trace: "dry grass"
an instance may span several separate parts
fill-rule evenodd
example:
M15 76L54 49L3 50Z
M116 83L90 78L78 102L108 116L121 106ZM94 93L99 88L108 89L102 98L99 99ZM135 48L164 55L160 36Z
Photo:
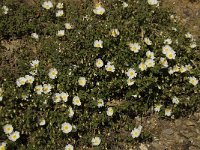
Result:
M198 39L200 39L200 5L200 1L198 0L162 0L162 7L167 7L172 8L173 11L180 17L181 21L182 24L186 27L187 27L190 32Z

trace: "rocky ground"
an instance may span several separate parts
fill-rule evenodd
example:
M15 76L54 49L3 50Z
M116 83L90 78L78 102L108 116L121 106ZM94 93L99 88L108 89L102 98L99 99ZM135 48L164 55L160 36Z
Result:
M197 112L192 115L187 117L176 119L166 120L158 119L158 116L154 115L143 119L142 125L143 125L145 129L150 131L152 134L153 138L153 142L149 143L144 143L138 146L139 147L134 147L133 150L200 150L200 112ZM141 119L138 119L138 123L139 121Z

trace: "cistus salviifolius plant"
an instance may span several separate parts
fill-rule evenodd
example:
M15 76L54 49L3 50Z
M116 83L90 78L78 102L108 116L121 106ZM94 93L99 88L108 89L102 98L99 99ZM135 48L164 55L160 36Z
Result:
M14 73L5 67L1 67L0 112L0 143L0 149L28 149L32 150L45 149L64 149L68 150L77 149L127 149L135 144L149 139L150 135L142 125L136 125L133 121L134 117L155 113L164 118L178 117L194 112L199 104L199 56L197 42L189 32L181 26L175 15L169 11L160 7L158 0L135 0L119 1L121 0L72 2L66 1L41 1L32 6L15 1L2 1L0 16L0 39L5 40L21 40L24 44L17 48L13 48L12 55L15 59L15 67L18 71ZM2 62L6 62L6 58L2 56L8 51L2 43L1 48L3 52L1 58Z

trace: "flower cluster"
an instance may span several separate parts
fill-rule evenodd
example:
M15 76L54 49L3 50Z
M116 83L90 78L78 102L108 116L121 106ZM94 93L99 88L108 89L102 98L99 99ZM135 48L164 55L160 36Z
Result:
M7 134L9 140L13 141L14 142L18 139L20 138L20 132L16 131L13 131L14 129L12 125L8 124L7 124L3 126L4 133Z
M57 103L62 101L67 102L68 100L68 95L69 97L68 93L63 92L61 93L55 93L52 99L53 99L54 102Z
M7 6L3 6L2 9L4 14L8 14L9 8Z
M42 7L48 10L52 8L53 8L53 3L50 1L45 1L42 5Z
M28 84L32 84L34 82L35 78L34 77L29 75L25 75L25 77L21 77L16 80L16 83L18 87L19 87L26 84L27 83Z
M97 3L95 7L95 9L93 9L93 12L98 15L103 15L105 13L105 9L102 7L100 3Z

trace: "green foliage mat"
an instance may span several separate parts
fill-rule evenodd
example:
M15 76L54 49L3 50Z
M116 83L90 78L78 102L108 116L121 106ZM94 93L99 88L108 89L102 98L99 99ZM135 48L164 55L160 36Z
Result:
M43 2L31 7L21 3L8 1L4 3L9 9L6 15L2 9L0 13L0 36L1 40L15 39L24 41L23 45L13 50L18 72L12 75L7 67L1 67L1 76L0 127L10 123L15 130L20 132L20 137L14 142L9 140L3 129L0 129L0 141L7 141L7 149L49 149L64 149L65 145L71 144L78 149L92 147L99 149L126 149L130 145L150 139L150 135L143 126L141 135L135 138L130 132L138 127L132 122L135 116L144 116L155 112L164 118L177 117L194 112L199 104L199 87L198 80L200 76L199 67L200 54L194 38L184 28L180 26L174 14L155 5L151 5L145 0L136 1L132 0L125 2L117 0L108 0L98 6L91 2L65 2L63 7L64 15L56 18L57 11L56 4L48 10L42 7ZM64 122L72 124L72 130L68 133L64 133L62 126ZM101 141L98 147L91 140L95 137L100 137ZM102 15L95 14L95 6L100 11L106 10ZM64 30L64 36L58 36L58 30ZM5 54L7 50L1 44L1 52ZM33 60L39 60L39 65L34 65ZM2 62L6 62L6 58L1 55Z

